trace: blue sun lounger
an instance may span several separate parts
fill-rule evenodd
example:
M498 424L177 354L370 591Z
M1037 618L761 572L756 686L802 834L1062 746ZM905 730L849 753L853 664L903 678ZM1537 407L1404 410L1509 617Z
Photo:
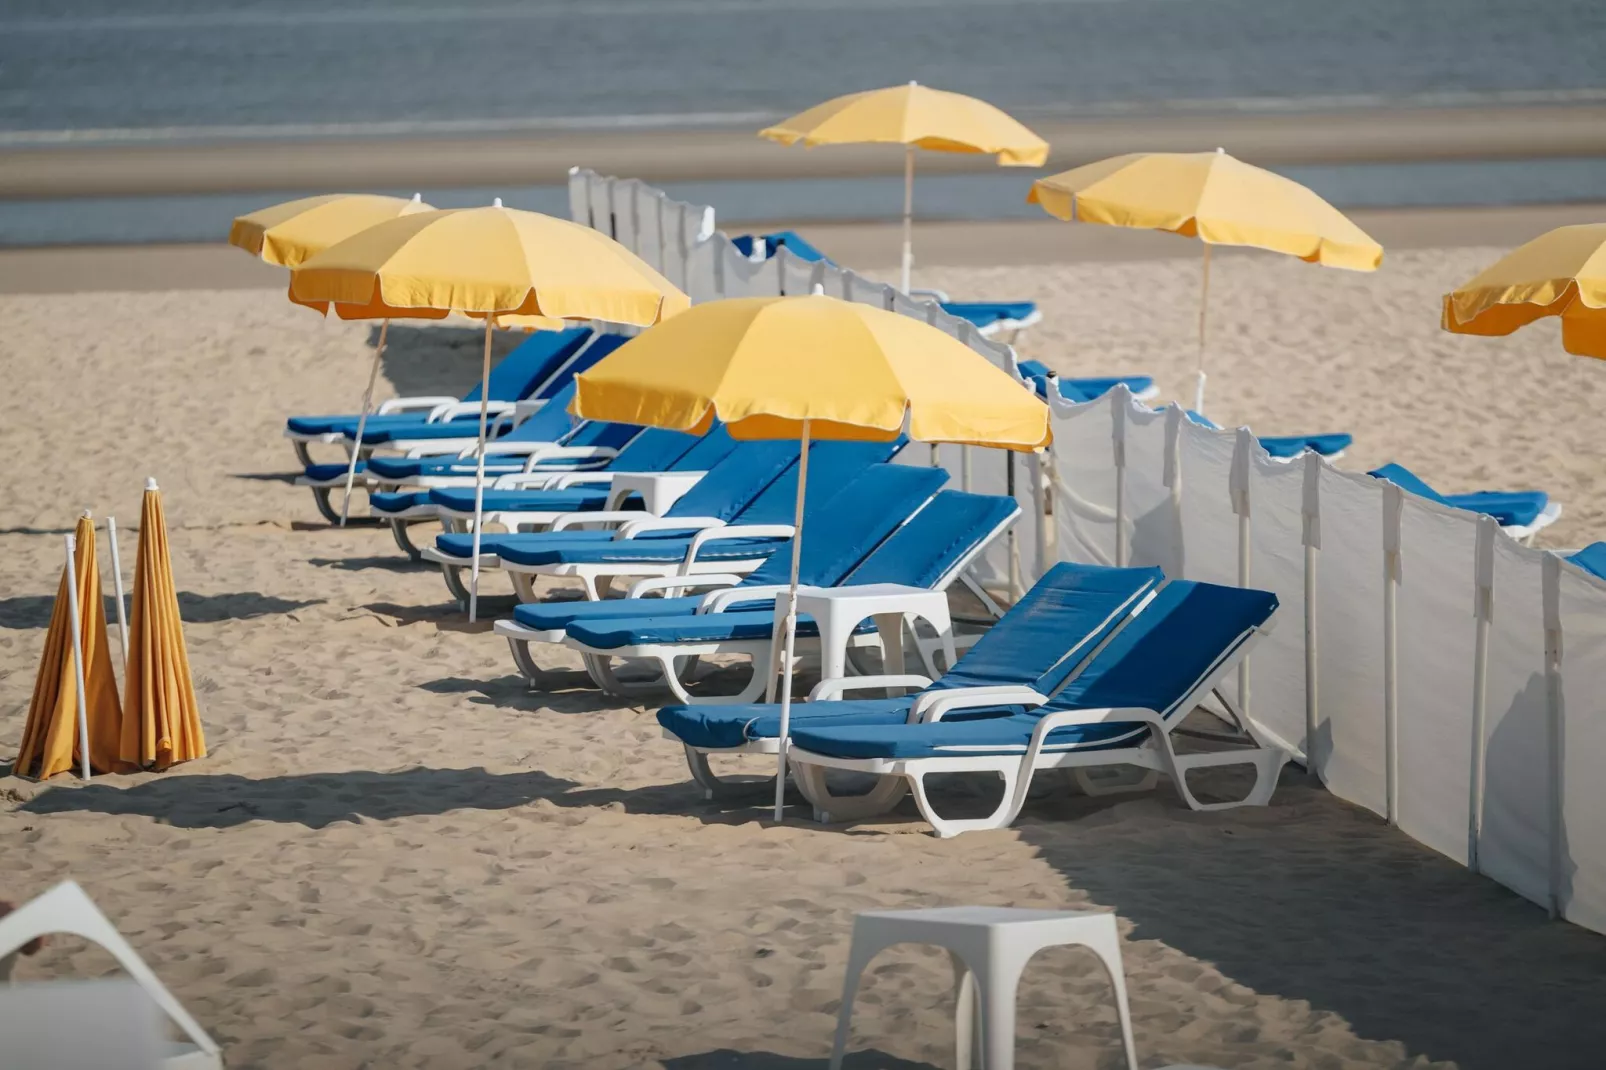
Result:
M802 725L793 732L789 754L795 780L821 820L860 809L854 797L836 798L824 781L827 770L846 770L896 779L913 793L918 810L941 838L973 830L1008 827L1021 810L1036 772L1069 768L1089 793L1148 789L1160 772L1170 777L1186 805L1198 811L1269 802L1288 753L1264 742L1218 691L1216 696L1238 723L1233 749L1178 754L1171 738L1187 715L1212 693L1268 629L1278 601L1271 592L1173 580L1117 630L1053 698L1029 689L932 702L917 723L882 725ZM1003 798L993 813L978 819L948 819L937 813L925 789L926 776L971 772L996 774L1004 780ZM1244 799L1226 802L1201 802L1185 778L1190 770L1229 765L1252 765L1256 781ZM1145 770L1136 782L1100 780L1091 769L1126 765ZM877 784L877 801L889 810L902 793Z
M1566 555L1567 560L1600 579L1606 579L1606 542L1595 542L1582 549Z
M1146 401L1158 394L1158 388L1153 378L1148 376L1124 376L1061 378L1041 362L1033 360L1017 361L1017 368L1031 383L1040 397L1047 398L1051 389L1057 384L1063 396L1070 400L1081 402L1090 401L1102 396L1119 385L1125 385L1137 400Z
M1054 694L1095 648L1151 596L1164 577L1159 568L1112 568L1063 562L1056 564L935 683L916 676L864 676L822 680L804 703L791 706L791 725L898 724L919 719L924 707L935 698L980 695L1001 689L1026 687L1046 695ZM693 777L711 798L725 786L709 769L710 755L777 752L781 709L775 702L737 705L672 705L659 710L657 718L667 737L683 744ZM903 697L840 699L844 692L923 685L923 690Z
M760 564L791 535L796 506L797 469L795 444L743 442L659 516L638 511L578 510L552 518L550 530L481 537L481 568L500 567L508 573L522 602L536 602L533 582L536 574L579 578L588 601L605 596L598 583L619 576L655 577L709 573L746 575ZM805 508L808 513L868 466L889 461L905 440L888 443L829 441L810 444L811 486ZM461 569L472 566L472 533L455 532L441 535L424 557L441 564L454 595L461 589Z
M635 586L630 597L578 602L533 602L516 606L511 620L498 621L494 629L508 640L516 663L533 686L542 674L529 650L529 643L557 644L565 642L570 624L595 623L614 619L696 615L704 605L706 596L679 592L695 589L720 589L741 599L755 600L747 608L772 608L775 592L787 586L791 560L790 552L771 553L759 567L744 577L728 574L648 578ZM858 504L868 494L884 495L875 508L837 509L837 494L826 501L824 518L817 517L807 531L799 571L799 584L826 586L837 584L889 533L935 495L949 477L943 469L879 463L861 471L841 493L854 492L839 504ZM662 597L646 597L651 592L661 592Z
M1257 441L1272 458L1290 459L1298 456L1308 450L1331 460L1337 460L1353 442L1353 436L1347 433L1320 433L1308 435L1257 437ZM1201 414L1187 409L1184 413L1191 422L1218 431L1220 427Z
M1503 531L1519 540L1530 541L1536 533L1554 522L1562 513L1561 505L1550 501L1547 494L1541 491L1483 491L1464 494L1443 495L1405 467L1391 462L1367 474L1394 484L1406 491L1447 507L1491 516L1499 523Z
M775 660L776 588L763 593L737 588L709 593L690 613L576 621L567 625L564 645L581 652L595 680L607 688L612 658L636 658L657 662L667 685L681 702L693 702L676 673L676 666L706 655L738 653L752 659L755 674L740 694L726 698L704 698L703 702L751 702L768 689ZM883 539L841 542L849 552L837 551L839 580L807 586L895 585L925 590L945 590L979 552L1018 516L1018 506L1010 499L945 490ZM800 616L797 635L804 646L818 646L819 631L811 617ZM850 646L873 641L873 628L863 621L842 641ZM853 498L851 485L836 500L842 511L865 511ZM789 555L777 552L754 575L778 564L789 568ZM837 532L866 524L862 517L853 517L853 523L835 525ZM833 552L833 525L827 525L826 552ZM811 534L804 537L802 552L808 564ZM926 647L917 643L929 666L932 657ZM843 575L841 564L859 558Z
M496 416L513 411L514 404L552 385L572 359L594 337L590 328L576 328L560 331L535 333L503 357L490 372L490 414ZM369 416L365 428L384 429L415 428L431 422L473 421L477 424L481 385L478 379L467 393L459 397L429 396L394 398L380 403ZM314 465L307 448L309 443L339 441L346 436L355 436L361 414L289 417L284 435L291 440L299 463L308 468Z

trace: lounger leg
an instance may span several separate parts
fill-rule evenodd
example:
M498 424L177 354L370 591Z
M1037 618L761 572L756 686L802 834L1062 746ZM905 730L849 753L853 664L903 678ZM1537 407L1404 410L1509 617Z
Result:
M796 763L791 766L792 776L800 791L813 808L817 822L824 823L859 820L887 813L896 807L908 790L908 784L904 777L895 775L881 776L870 790L860 795L839 796L832 793L827 782L825 768L811 763Z
M544 673L531 654L529 641L508 637L508 643L514 660L519 672L532 687L537 687Z
M409 522L401 519L391 519L390 524L393 537L399 548L414 562L422 561L421 551L411 540L408 530Z
M526 604L538 601L534 587L534 583L532 574L516 571L507 572L519 601Z
M1275 791L1281 769L1288 760L1288 753L1276 747L1262 747L1185 755L1176 755L1168 738L1163 737L1159 745L1159 755L1185 804L1195 811L1216 811L1247 805L1267 805ZM1186 774L1189 769L1247 764L1254 766L1256 773L1255 784L1243 800L1218 803L1202 803L1193 794L1187 783Z
M1159 773L1151 769L1143 769L1135 779L1131 778L1126 767L1114 766L1092 768L1076 768L1072 770L1075 781L1084 794L1092 797L1148 791L1154 789Z
M940 838L952 838L964 832L1008 827L1017 815L1024 802L1024 792L1017 792L1020 774L1015 767L996 771L1004 782L1003 797L996 810L985 818L956 820L946 819L937 814L925 790L923 773L908 774L909 788L922 817L932 826L935 834Z
M331 488L325 487L311 487L317 510L326 521L333 525L338 525L341 518L339 510L333 508L331 500Z
M955 979L955 1065L958 1070L970 1070L981 1057L978 1025L981 1012L979 996L975 977L963 959L950 949L950 957Z
M736 797L754 794L768 794L773 792L774 776L753 776L721 777L713 772L707 754L689 746L684 746L689 769L694 780L702 787L705 800Z
M315 463L312 458L306 442L292 439L291 444L297 460L303 468L309 467Z
M442 564L441 568L446 587L461 609L466 610L470 601L470 592L463 580L464 568L454 565Z

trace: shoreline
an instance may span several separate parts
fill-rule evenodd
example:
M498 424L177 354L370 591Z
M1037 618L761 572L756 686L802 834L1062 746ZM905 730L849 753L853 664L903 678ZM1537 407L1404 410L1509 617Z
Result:
M562 185L575 162L604 173L631 175L649 182L893 176L901 174L902 154L877 146L785 151L745 130L700 128L680 130L545 131L529 135L334 137L201 143L70 145L0 149L0 199L24 200L243 192L295 192L347 187ZM1052 172L1109 156L1163 146L1176 151L1207 151L1223 145L1237 156L1270 166L1606 156L1606 105L1581 103L1353 109L1303 113L1230 112L1111 115L1034 120L1034 128L1056 148L1044 170ZM928 152L919 160L922 175L994 171L991 157Z
M221 242L198 244L55 246L0 248L0 294L193 291L283 288L286 282L284 270L262 263ZM917 268L1019 266L1196 258L1197 246L1169 234L1101 226L1071 226L1046 218L1039 220L917 222ZM1370 209L1351 212L1350 217L1391 251L1482 246L1513 247L1553 227L1606 217L1606 202L1473 208ZM756 233L797 228L839 261L866 271L888 271L896 261L902 231L897 223L798 223L781 220L739 228Z

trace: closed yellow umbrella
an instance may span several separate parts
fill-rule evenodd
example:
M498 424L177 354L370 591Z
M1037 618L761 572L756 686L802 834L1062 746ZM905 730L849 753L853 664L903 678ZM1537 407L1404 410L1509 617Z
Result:
M1219 149L1212 153L1137 153L1114 157L1035 181L1026 199L1063 220L1167 231L1202 240L1203 260L1195 410L1203 410L1205 334L1211 245L1221 244L1263 248L1327 266L1371 272L1381 265L1383 248L1350 220L1308 188L1285 177L1240 161Z
M1492 336L1506 335L1539 318L1560 317L1564 350L1572 354L1606 359L1606 223L1565 226L1551 231L1514 250L1443 299L1442 328L1453 333Z
M416 194L410 199L368 194L327 194L280 203L234 219L228 241L267 262L293 269L311 256L378 223L404 215L433 209ZM377 377L386 346L389 322L383 321L359 415L357 449L353 449L349 463L341 519L342 526L346 523L357 460Z
M422 212L381 223L315 255L291 273L291 300L315 306L330 304L344 318L441 318L454 313L485 320L470 606L470 621L476 620L492 328L496 326L560 326L564 320L601 320L645 327L689 308L690 300L659 273L609 236L563 219L503 207L499 199L490 207Z
M154 479L149 479L144 493L129 628L129 645L125 684L126 711L122 726L120 749L122 761L140 768L163 770L174 764L206 756L206 747L194 690L175 587L161 495Z
M903 225L902 290L909 291L912 265L912 198L915 148L947 152L995 155L1000 166L1040 166L1047 160L1048 143L996 106L972 97L922 86L912 81L907 84L835 97L759 132L759 136L786 145L801 143L807 147L836 144L888 143L905 145L905 193Z
M96 551L95 528L86 512L68 539L68 560L58 589L14 772L42 780L72 768L75 762L86 780L94 769L110 772L117 769L122 712L112 665Z
M577 416L703 433L717 417L736 439L799 439L800 455L794 539L782 658L788 678L781 697L780 754L774 816L781 817L790 711L790 672L795 643L798 570L802 545L809 442L816 438L891 441L906 429L913 440L1034 451L1051 442L1048 408L1036 395L962 343L924 322L869 306L816 295L728 299L702 304L638 336L579 376L573 410Z

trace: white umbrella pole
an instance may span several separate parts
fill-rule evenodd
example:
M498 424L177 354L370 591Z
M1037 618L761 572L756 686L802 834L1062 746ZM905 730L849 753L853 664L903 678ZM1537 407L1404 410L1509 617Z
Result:
M782 681L777 774L773 817L778 822L783 819L791 706L793 664L797 618L796 600L798 593L800 560L803 547L806 490L810 439L810 422L806 418L802 423L800 446L799 474L795 513L795 533L793 538L788 597L784 622L784 640L782 658Z
M116 603L116 613L123 656L125 676L127 671L128 645L128 635L116 524L115 517L108 516L107 521L108 540L112 565Z
M1203 416L1206 377L1205 366L1207 314L1211 256L1211 245L1202 241L1203 249L1198 338L1198 348L1194 410Z
M67 590L74 659L81 775L84 780L91 779L90 751L87 724L87 704L85 690L85 679L76 569L76 536L68 533L65 537Z
M385 349L388 330L388 319L383 321L362 404L355 442L349 460L341 518L341 527L346 526L356 467L361 453L367 418L371 409L372 397L378 372Z
M906 148L904 205L903 216L903 236L901 286L902 292L907 295L911 287L912 261L912 204L915 156L913 145Z
M494 317L487 315L483 349L481 394L479 420L479 443L477 453L475 494L475 510L472 545L472 564L469 615L470 624L477 620L477 587L480 570L481 531L483 522L483 499L487 434L489 381L492 334Z

